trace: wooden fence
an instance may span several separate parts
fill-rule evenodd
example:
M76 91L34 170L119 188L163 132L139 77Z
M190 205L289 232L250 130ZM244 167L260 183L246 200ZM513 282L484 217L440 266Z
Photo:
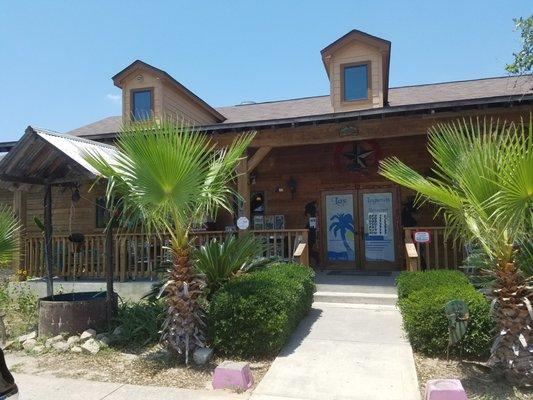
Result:
M164 261L169 260L168 243L168 237L138 233L120 233L114 235L114 276L121 280L143 278L153 278ZM54 271L55 275L74 279L85 278L105 278L104 264L105 238L104 234L85 235L85 241L81 244L75 244L69 241L68 235L55 235L52 239L52 248ZM267 230L249 231L255 236L259 238L265 249L263 257L275 257L285 260L293 260L296 255L301 263L307 263L308 257L308 251L307 246L301 247L297 253L298 244L307 244L308 231L299 229L289 229L285 230ZM23 258L23 266L29 276L44 276L44 239L42 235L26 237ZM197 231L190 236L194 246L198 247L215 238L221 242L228 233L220 231Z
M408 270L437 269L455 269L462 265L465 254L463 247L457 241L456 243L450 238L445 238L445 227L417 227L415 228L404 228L404 237L406 266ZM430 236L430 241L426 243L416 243L413 239L415 231L420 231L429 232Z

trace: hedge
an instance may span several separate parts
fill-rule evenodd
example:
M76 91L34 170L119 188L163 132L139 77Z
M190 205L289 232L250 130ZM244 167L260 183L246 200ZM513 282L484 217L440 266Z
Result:
M448 324L444 309L446 303L452 300L463 300L468 305L470 317L465 335L458 344L451 347L450 354L458 354L461 347L463 355L476 358L488 356L491 344L491 332L493 325L490 314L490 306L484 295L476 290L472 285L463 283L454 285L447 284L439 285L431 284L426 288L412 292L398 302L403 316L404 327L408 335L411 344L414 349L430 356L445 356L448 343Z
M405 271L400 273L396 281L398 294L398 298L402 299L409 296L412 293L418 290L428 288L432 288L444 285L459 286L467 285L469 281L466 275L459 271L442 269L444 270L436 270L411 272Z
M313 300L314 286L314 274L312 269L296 264L287 263L275 265L259 271L243 275L227 283L213 296L208 309L210 339L214 348L221 354L232 357L253 358L261 358L275 356L287 341L299 322L309 312Z

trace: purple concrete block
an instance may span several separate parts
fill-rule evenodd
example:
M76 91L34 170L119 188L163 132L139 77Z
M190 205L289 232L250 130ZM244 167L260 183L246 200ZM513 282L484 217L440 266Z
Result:
M426 384L426 400L467 400L467 396L465 391L459 379L437 379L435 380L428 380Z
M253 384L253 378L251 373L249 364L244 362L237 362L225 361L215 368L212 383L213 389L227 389L225 388L233 389L248 390Z

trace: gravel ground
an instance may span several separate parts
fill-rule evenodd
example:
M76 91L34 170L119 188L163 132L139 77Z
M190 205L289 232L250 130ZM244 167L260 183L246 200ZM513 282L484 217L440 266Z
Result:
M503 381L495 379L481 363L451 360L447 361L442 359L426 357L419 354L415 354L415 360L421 392L423 398L425 391L425 382L430 379L453 378L460 379L463 386L467 393L469 400L518 400L533 399L533 391L529 391L519 390L515 388Z
M119 352L111 349L103 350L95 356L71 353L46 353L38 355L33 355L18 351L7 352L6 356L14 372L30 374L47 375L51 374L58 377L81 378L99 381L125 383L139 385L164 386L191 389L210 389L212 373L216 366L224 360L220 358L215 358L207 365L201 367L194 365L188 367L175 363L166 352L157 346L139 354ZM270 366L271 361L250 362L255 385L260 381Z

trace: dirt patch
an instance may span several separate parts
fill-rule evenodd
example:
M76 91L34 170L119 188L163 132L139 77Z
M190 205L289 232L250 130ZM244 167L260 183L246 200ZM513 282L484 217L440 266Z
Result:
M106 349L93 356L83 354L67 353L48 353L37 355L31 355L23 352L15 351L7 353L6 356L13 372L71 378L80 378L98 381L123 383L139 385L162 386L190 389L210 389L212 373L217 365L224 360L216 357L207 365L203 366L192 365L187 367L177 363L163 350L158 345L139 354L121 352L111 349ZM255 385L260 381L270 366L271 361L250 362Z
M489 370L480 363L466 361L460 362L456 360L448 360L426 357L419 354L415 354L415 360L422 397L424 396L426 381L430 379L455 378L460 380L467 393L469 400L518 400L533 399L533 391L521 390L515 388L504 381L496 379L490 374Z

